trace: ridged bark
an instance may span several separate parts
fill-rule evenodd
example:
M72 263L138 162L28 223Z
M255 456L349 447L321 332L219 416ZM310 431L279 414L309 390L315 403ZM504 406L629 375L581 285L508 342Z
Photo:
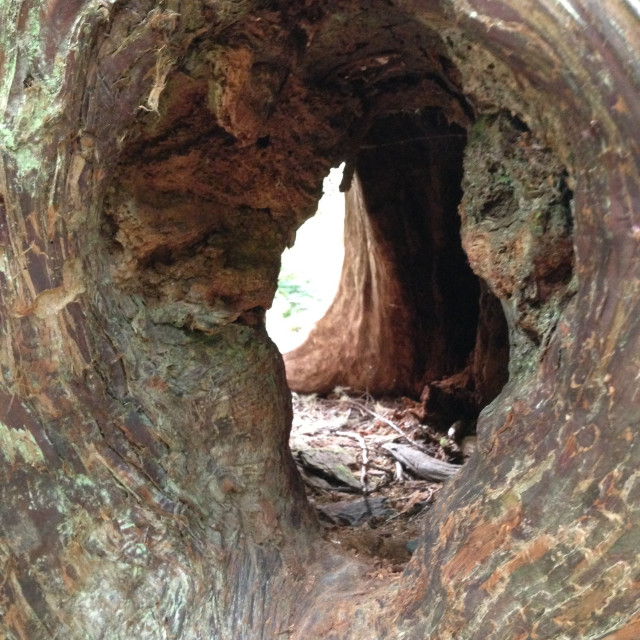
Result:
M638 543L640 501L637 448L640 291L639 59L640 19L631 2L575 0L400 0L394 2L116 1L23 0L0 7L0 448L0 633L7 638L279 638L633 639L640 631ZM463 240L473 268L503 300L513 349L527 362L511 362L511 380L479 419L479 451L443 492L425 527L425 537L404 574L393 580L372 577L369 567L323 546L287 447L290 412L283 363L263 329L263 314L275 291L279 254L314 208L325 172L343 158L354 160L370 126L385 116L434 108L472 133L463 183ZM558 192L558 203L544 190L538 219L534 186L517 169L543 148L555 168L543 181ZM497 190L520 208L513 236L491 237ZM511 168L509 185L495 172L479 190L476 156L501 150L494 167ZM572 207L571 229L555 205ZM512 132L498 123L515 116L520 125ZM555 257L536 251L551 238ZM515 260L493 261L496 246ZM483 134L471 121L490 123Z

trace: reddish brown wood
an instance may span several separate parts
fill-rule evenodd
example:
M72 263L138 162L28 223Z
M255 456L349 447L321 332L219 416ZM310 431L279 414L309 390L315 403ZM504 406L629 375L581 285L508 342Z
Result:
M6 638L314 638L617 639L634 637L638 627L638 371L640 360L638 251L640 19L629 1L479 0L376 2L170 2L66 3L32 0L0 5L0 576L0 631ZM297 227L314 209L324 173L341 158L355 159L372 124L383 116L435 107L460 126L517 116L532 132L470 129L471 148L488 164L466 164L463 236L472 266L502 298L518 359L510 358L511 380L478 420L479 451L443 492L425 525L425 538L402 577L379 577L366 562L343 556L322 542L286 446L291 414L282 360L263 331L262 316L275 288L279 255ZM525 158L544 174L544 213L561 168L573 196L571 242L561 225L536 235L536 186L517 167ZM489 233L497 204L492 195L515 197L517 232L503 262L493 256L507 235ZM491 171L491 152L498 168L511 167L511 191L499 191L501 173ZM573 266L568 282L553 270Z
M404 394L418 396L425 384L463 369L474 346L478 314L479 288L460 246L457 207L461 196L462 152L466 138L463 128L447 125L439 114L428 111L421 115L397 115L378 121L364 139L356 163L356 176L346 197L344 267L335 301L304 344L285 356L288 383L294 391L325 393L337 385L374 394Z

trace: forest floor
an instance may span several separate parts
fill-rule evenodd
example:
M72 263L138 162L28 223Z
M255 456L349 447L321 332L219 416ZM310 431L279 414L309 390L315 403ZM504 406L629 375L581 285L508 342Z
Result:
M361 557L366 556L373 560L376 568L385 573L401 571L413 552L422 533L423 523L441 488L443 483L420 478L392 457L384 445L394 443L416 446L436 459L459 464L466 458L453 439L420 422L415 414L419 412L419 405L405 398L376 400L370 397L351 397L345 390L337 389L326 398L293 393L294 419L290 442L292 452L306 485L308 498L316 509L327 540Z

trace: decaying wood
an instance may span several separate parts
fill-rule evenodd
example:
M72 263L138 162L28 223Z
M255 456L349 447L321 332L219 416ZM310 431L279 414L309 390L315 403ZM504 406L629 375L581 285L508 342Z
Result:
M626 0L339 0L335 1L135 0L104 1L26 0L0 3L0 622L0 635L12 640L130 638L149 640L328 638L619 640L639 635L640 409L640 206L640 20L637 3ZM504 381L498 362L506 347L493 330L497 306L479 308L469 332L467 298L452 296L446 259L454 249L458 268L467 258L450 240L457 209L430 200L431 211L448 210L449 218L407 218L411 187L426 182L403 179L429 163L429 177L447 181L441 157L458 153L457 178L463 245L470 265L505 311L511 352L508 383L478 417L478 449L465 468L444 486L405 573L390 582L366 558L346 555L322 540L287 444L292 410L282 359L265 332L262 319L275 291L281 252L316 206L324 175L363 143L355 160L376 259L358 251L345 273L371 275L351 287L363 303L332 326L344 352L336 351L364 390L392 389L416 393L465 369L477 395L489 400ZM423 161L389 165L407 145L377 147L407 119L463 129L469 143L453 149L417 144ZM364 301L389 285L407 314L377 304L377 318L368 318ZM417 241L409 264L393 255L392 233ZM368 359L353 360L351 329ZM433 183L418 199L446 193L446 185ZM433 244L412 230L420 221L433 233ZM408 278L392 278L396 267L415 265ZM407 189L397 195L387 182L393 176Z
M349 468L356 462L349 452L339 447L310 448L296 451L296 457L302 466L317 475L327 480L337 489L350 492L362 492L361 482Z
M339 287L332 305L301 346L285 355L288 384L294 391L325 393L338 385L373 394L405 394L418 397L425 383L442 377L464 367L474 347L478 314L478 286L459 245L459 221L456 211L459 199L465 131L429 113L422 116L400 114L379 120L369 133L369 144L362 147L345 201L345 259Z
M369 479L368 475L369 455L366 441L360 434L341 431L337 431L335 435L344 435L355 439L359 444L361 449L360 464L360 480L362 491L365 495L369 493Z
M460 465L452 464L442 460L439 460L427 454L408 445L404 445L396 443L387 443L382 446L397 460L402 463L405 467L418 476L425 479L435 481L443 481L455 475L461 469Z

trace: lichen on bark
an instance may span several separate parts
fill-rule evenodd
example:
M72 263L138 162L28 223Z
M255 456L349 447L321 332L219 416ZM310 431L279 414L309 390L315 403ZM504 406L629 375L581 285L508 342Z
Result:
M520 121L503 113L496 116L483 116L473 125L465 155L464 194L460 209L462 220L462 243L471 265L501 301L510 329L510 375L514 378L526 377L538 365L541 353L545 349L570 298L575 294L573 236L572 192L569 188L567 171L548 147Z

